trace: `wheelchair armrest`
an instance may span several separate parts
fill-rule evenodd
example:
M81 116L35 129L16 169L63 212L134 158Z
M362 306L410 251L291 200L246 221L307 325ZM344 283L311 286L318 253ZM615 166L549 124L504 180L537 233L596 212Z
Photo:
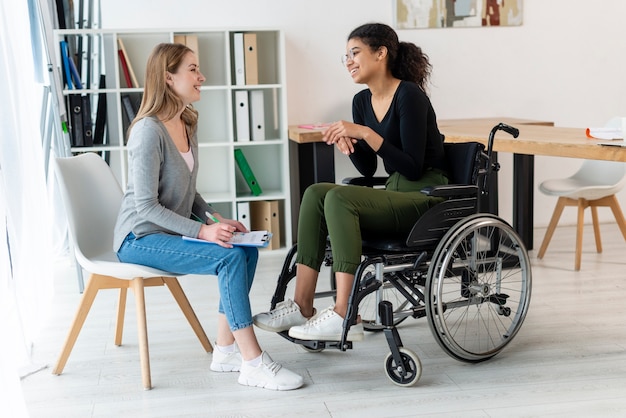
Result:
M370 187L386 185L385 184L387 180L387 177L349 177L343 179L342 182L343 184L354 185L365 186Z
M433 187L426 187L420 191L428 196L437 197L446 197L444 198L455 197L476 196L478 192L478 187L475 185L461 185L450 184L446 185L442 185Z

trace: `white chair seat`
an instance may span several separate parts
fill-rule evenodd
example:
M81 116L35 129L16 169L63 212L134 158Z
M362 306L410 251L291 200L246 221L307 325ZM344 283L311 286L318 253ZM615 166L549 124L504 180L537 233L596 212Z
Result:
M601 240L597 212L597 207L610 207L626 240L626 223L615 194L621 190L626 184L626 163L594 160L585 160L577 172L568 178L546 180L539 185L539 190L546 195L559 197L549 225L537 256L539 259L543 258L561 215L565 206L578 206L575 270L580 270L582 247L582 239L584 220L584 209L590 207L591 209L597 252L602 252Z
M568 197L573 199L584 198L588 200L593 200L614 194L620 191L624 186L620 183L607 185L600 182L588 180L569 178L564 179L553 179L542 182L539 187L540 191L547 195Z
M129 263L121 263L114 252L110 251L93 256L89 259L77 256L77 260L82 267L88 272L97 274L113 276L122 279L131 280L137 277L176 277L180 278L185 276L152 268L147 266Z

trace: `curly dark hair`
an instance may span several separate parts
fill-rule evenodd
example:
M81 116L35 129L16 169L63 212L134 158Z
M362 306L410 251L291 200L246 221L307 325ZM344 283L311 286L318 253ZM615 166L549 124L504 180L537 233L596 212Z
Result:
M421 48L412 43L399 41L397 34L392 28L385 24L379 23L368 23L355 28L348 37L348 40L353 39L359 39L374 51L384 46L388 51L388 58L387 64L390 69L393 76L401 80L412 81L418 84L425 93L432 68L428 56L424 53Z

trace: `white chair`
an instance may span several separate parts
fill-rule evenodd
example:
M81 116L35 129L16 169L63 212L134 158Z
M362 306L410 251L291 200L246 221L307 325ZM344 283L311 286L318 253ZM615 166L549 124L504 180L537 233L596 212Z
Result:
M575 271L580 270L584 219L584 211L587 206L591 208L592 217L597 253L602 252L602 248L597 211L597 207L610 207L615 217L617 224L626 240L626 222L615 194L621 190L626 184L626 167L624 163L607 161L591 160L585 160L577 172L571 176L563 179L553 179L542 182L539 187L540 191L547 195L559 197L556 206L537 256L539 259L543 258L561 215L565 206L578 206L575 263Z
M198 319L174 274L144 266L120 262L113 250L113 231L123 194L121 189L109 166L96 153L87 153L72 157L55 159L56 174L67 215L70 234L77 262L90 274L81 302L57 363L53 370L53 374L60 375L63 370L97 293L101 289L120 289L115 338L115 345L121 345L127 292L128 288L132 289L135 295L138 335L143 387L147 390L152 388L151 379L147 333L144 287L167 285L201 343L206 352L212 352L212 347Z

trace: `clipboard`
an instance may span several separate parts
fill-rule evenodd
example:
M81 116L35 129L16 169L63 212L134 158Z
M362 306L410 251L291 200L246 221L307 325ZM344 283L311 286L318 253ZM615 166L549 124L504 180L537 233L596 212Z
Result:
M256 231L251 231L246 233L242 232L235 232L232 239L228 242L234 246L240 246L259 247L264 248L268 246L272 237L272 233L265 230L258 230ZM203 244L209 244L218 245L212 242L187 236L183 236L182 239L188 241Z

